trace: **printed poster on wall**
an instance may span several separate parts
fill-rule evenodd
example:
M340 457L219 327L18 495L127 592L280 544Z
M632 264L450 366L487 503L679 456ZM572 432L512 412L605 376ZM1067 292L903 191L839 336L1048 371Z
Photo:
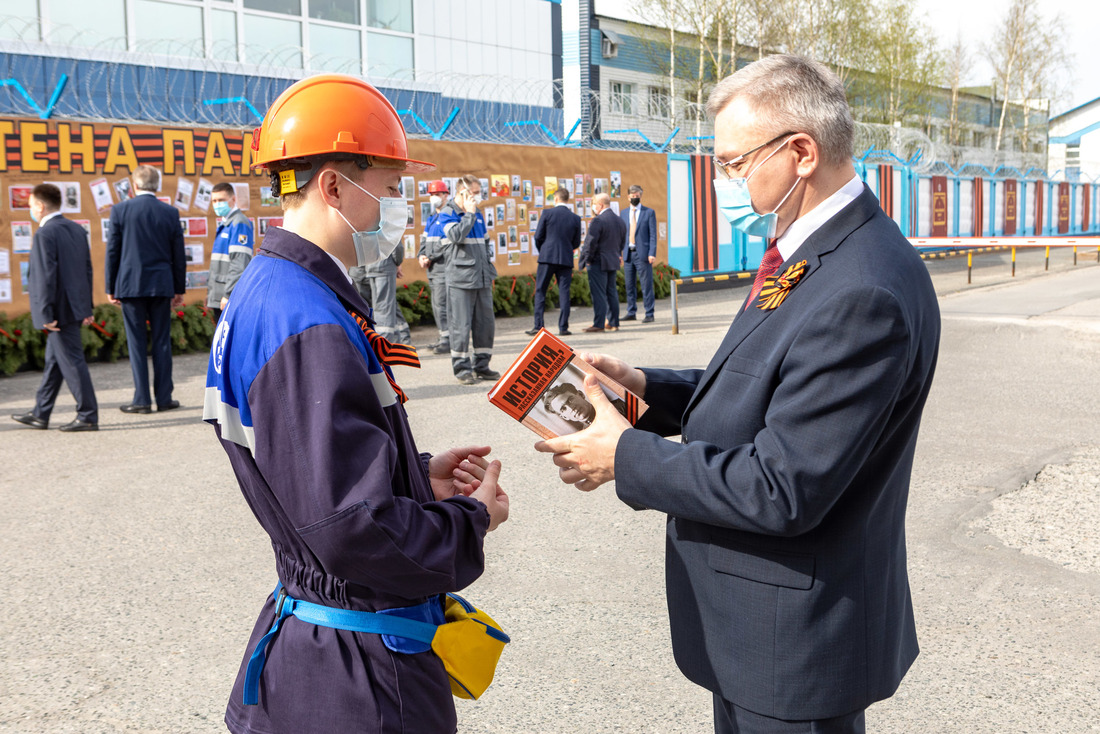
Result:
M211 204L213 183L203 178L199 178L198 185L195 193L194 202L194 207L204 212L208 211Z
M177 177L177 190L174 202L174 206L183 211L188 211L191 207L191 201L194 190L194 184L188 179Z
M31 252L32 242L32 229L30 221L13 221L11 224L13 247L13 251L17 254L24 254Z
M94 204L97 210L105 209L112 206L113 202L110 185L105 178L101 178L88 183L92 194Z
M503 198L508 196L510 191L509 180L508 175L504 174L491 174L491 193L493 197L498 197Z
M234 193L237 203L237 208L243 211L248 211L250 207L250 185L247 183L233 183Z
M621 171L610 171L610 189L609 194L613 199L621 196Z
M0 249L0 275L10 275L10 251L6 249Z
M79 219L81 220L72 220L77 224L84 230L87 238L89 249L91 249L91 224L90 220Z
M187 265L204 265L204 245L185 245L185 261Z
M555 177L545 176L544 181L545 193L546 201L549 202L555 194L558 187L558 179Z
M33 187L21 185L9 186L9 201L10 209L15 210L29 210L30 202L30 198Z
M11 303L13 298L12 291L12 283L10 278L0 279L0 303Z
M81 188L79 183L74 181L63 182L53 181L48 181L45 183L50 183L58 187L61 193L62 201L60 211L63 214L80 212L82 208L81 203Z

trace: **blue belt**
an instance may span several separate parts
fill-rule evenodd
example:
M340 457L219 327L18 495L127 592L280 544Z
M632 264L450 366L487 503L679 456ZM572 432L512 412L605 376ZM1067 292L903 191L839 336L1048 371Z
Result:
M404 653L416 653L430 650L437 626L444 622L442 608L437 598L415 606L371 612L341 609L295 599L288 595L280 582L275 588L276 616L273 626L258 642L248 662L244 684L243 699L244 705L256 705L259 701L259 681L266 659L266 649L279 629L283 620L289 616L294 616L305 622L320 626L364 633L381 634L388 649Z

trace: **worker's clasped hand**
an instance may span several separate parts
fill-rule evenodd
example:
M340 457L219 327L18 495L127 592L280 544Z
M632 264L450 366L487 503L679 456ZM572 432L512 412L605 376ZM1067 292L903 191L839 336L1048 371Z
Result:
M429 478L435 498L440 501L457 495L468 496L481 502L486 506L490 516L490 532L507 520L509 511L509 498L499 484L501 465L499 461L490 461L486 458L491 450L489 446L469 446L450 449L429 459Z
M588 401L595 407L596 415L589 427L582 431L535 443L535 449L541 452L553 454L553 463L559 467L559 475L563 482L574 485L583 491L590 491L615 478L615 453L620 436L632 426L610 403L595 377L588 375L583 382Z

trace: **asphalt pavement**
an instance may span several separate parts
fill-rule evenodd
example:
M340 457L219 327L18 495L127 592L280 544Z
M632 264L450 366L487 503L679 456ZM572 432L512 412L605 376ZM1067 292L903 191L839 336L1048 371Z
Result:
M1100 386L1100 265L1083 249L1075 266L1068 251L1054 251L1047 271L1042 252L1019 252L1013 278L1009 252L979 255L968 286L965 257L928 261L940 298L944 326L938 370L922 425L909 504L907 543L921 654L895 697L869 709L868 732L1068 733L1100 731L1100 407L1092 395ZM184 407L166 414L124 415L116 409L131 397L128 363L90 365L101 408L101 431L83 434L28 430L6 417L30 408L40 373L0 378L0 584L8 610L0 627L0 732L216 732L257 611L276 581L269 543L240 495L225 455L201 416L206 357L188 354L175 360L176 395ZM512 499L511 520L487 538L487 572L465 595L494 615L512 637L491 688L480 701L456 701L462 733L622 732L663 734L710 732L710 695L682 678L672 659L663 591L664 516L623 506L610 486L587 494L561 484L547 457L532 450L536 438L486 402L486 385L466 387L452 379L448 358L427 354L421 370L398 370L418 445L428 451L474 442L490 444L504 465L502 480ZM750 282L742 280L729 290L687 294L680 299L679 334L672 335L668 299L658 301L656 323L626 322L618 333L582 334L592 309L574 309L571 344L580 350L607 351L638 365L701 367L717 347ZM501 370L526 343L530 317L499 319L493 365ZM63 389L52 423L57 427L73 417L73 400ZM413 340L421 345L434 340L434 329L417 328Z

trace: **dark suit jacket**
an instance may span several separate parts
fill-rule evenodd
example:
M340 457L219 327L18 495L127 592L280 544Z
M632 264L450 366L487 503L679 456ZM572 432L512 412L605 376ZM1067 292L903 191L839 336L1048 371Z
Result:
M538 223L533 242L538 250L538 263L573 267L573 252L581 245L581 218L566 206L555 205L543 211Z
M608 207L590 222L580 258L581 267L594 265L605 271L619 270L621 251L620 246L625 235L622 220Z
M139 195L114 206L110 213L110 231L106 257L106 292L117 298L138 297L171 297L185 292L186 265L179 210L148 195Z
M654 209L639 204L639 212L635 237L636 251L644 258L651 256L656 256L657 226ZM622 254L625 261L629 256L629 242L630 208L629 205L619 214L626 227L623 241Z
M28 274L32 320L35 327L40 329L46 324L56 320L59 325L81 321L93 313L92 288L92 265L87 234L79 225L58 215L45 222L34 235Z
M784 719L828 718L857 710L893 694L918 651L906 565L904 521L913 456L921 414L932 381L940 332L938 304L928 273L919 257L865 186L864 192L809 238L779 271L805 259L806 272L777 309L740 311L706 371L646 370L648 413L619 441L615 461L617 494L629 504L667 512L667 586L673 644L678 664L688 678L751 711ZM663 440L658 435L682 434L682 444Z

